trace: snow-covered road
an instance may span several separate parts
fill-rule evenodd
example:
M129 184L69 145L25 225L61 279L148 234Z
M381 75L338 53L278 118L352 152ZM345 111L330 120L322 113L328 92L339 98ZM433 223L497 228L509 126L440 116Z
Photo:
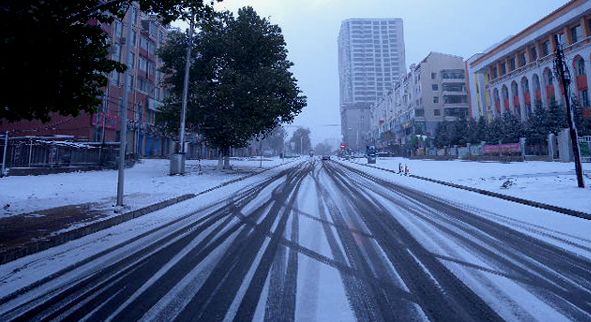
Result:
M197 206L188 202L171 207L176 215L101 250L97 240L95 252L84 257L77 249L78 260L63 260L69 253L63 251L61 259L42 254L34 259L26 258L0 266L0 320L96 320L129 321L135 320L348 321L438 320L443 321L528 320L591 320L591 241L585 233L591 231L591 222L482 196L402 178L390 178L391 174L348 164L310 160L281 167L262 176L229 186L211 196L205 195ZM96 233L105 238L127 225ZM462 194L465 203L446 195ZM88 244L98 238L91 235L84 238ZM535 216L551 220L535 220Z

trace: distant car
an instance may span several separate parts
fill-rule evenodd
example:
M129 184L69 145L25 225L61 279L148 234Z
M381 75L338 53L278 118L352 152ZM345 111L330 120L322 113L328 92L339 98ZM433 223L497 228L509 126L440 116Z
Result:
M322 161L326 161L331 160L331 157L328 155L323 155L321 158Z

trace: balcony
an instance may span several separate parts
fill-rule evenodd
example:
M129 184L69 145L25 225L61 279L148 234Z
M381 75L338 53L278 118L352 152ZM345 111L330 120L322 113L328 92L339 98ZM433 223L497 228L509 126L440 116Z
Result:
M466 96L467 95L467 91L465 89L461 91L459 91L443 90L442 93L443 96L453 96L462 95Z

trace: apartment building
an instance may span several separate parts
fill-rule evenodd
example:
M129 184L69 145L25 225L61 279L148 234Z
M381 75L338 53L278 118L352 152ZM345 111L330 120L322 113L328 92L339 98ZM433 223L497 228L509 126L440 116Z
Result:
M161 85L163 75L158 71L162 63L156 53L157 49L165 43L168 31L166 26L162 25L157 18L140 11L138 4L134 3L129 9L124 19L115 21L111 24L104 24L100 26L107 34L111 43L111 59L127 64L127 54L131 55L129 67L131 71L128 88L123 88L124 81L122 73L113 72L109 77L109 82L105 89L101 105L94 114L82 113L77 117L54 114L50 122L45 124L39 121L24 121L13 123L2 123L2 130L9 130L12 136L36 136L59 135L73 136L77 139L98 142L104 141L108 142L119 141L120 115L124 91L128 91L128 152L141 155L153 155L161 153L166 140L155 127L155 116L162 101L168 93ZM132 28L131 39L127 39L129 28Z
M537 106L547 107L553 104L564 105L563 90L555 77L553 68L554 54L557 45L562 44L572 80L570 91L584 108L584 115L591 118L591 113L589 97L588 80L591 75L591 0L572 0L540 20L484 52L475 55L466 61L470 98L470 108L474 117L484 116L490 118L507 112L517 114L524 122ZM558 43L554 38L558 35Z
M389 145L403 145L410 140L410 135L420 135L433 136L439 123L445 120L450 121L469 116L467 88L465 73L465 64L462 57L436 52L432 52L417 64L411 65L410 71L399 79L388 94L383 96L371 110L371 128L369 136L374 143L381 147Z
M397 17L390 19L349 19L342 22L338 38L339 60L341 131L344 143L357 150L364 148L370 126L370 108L380 98L388 92L400 75L404 74L406 68L403 33L403 21Z

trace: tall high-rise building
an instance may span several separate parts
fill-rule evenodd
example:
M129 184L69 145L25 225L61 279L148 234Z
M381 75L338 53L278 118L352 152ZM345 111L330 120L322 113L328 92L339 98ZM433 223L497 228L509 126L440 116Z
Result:
M354 150L359 150L365 145L366 136L370 129L370 107L391 90L394 84L406 69L402 19L398 18L372 19L360 19L356 18L343 21L341 25L338 39L339 57L340 101L341 125L341 131L344 143Z

